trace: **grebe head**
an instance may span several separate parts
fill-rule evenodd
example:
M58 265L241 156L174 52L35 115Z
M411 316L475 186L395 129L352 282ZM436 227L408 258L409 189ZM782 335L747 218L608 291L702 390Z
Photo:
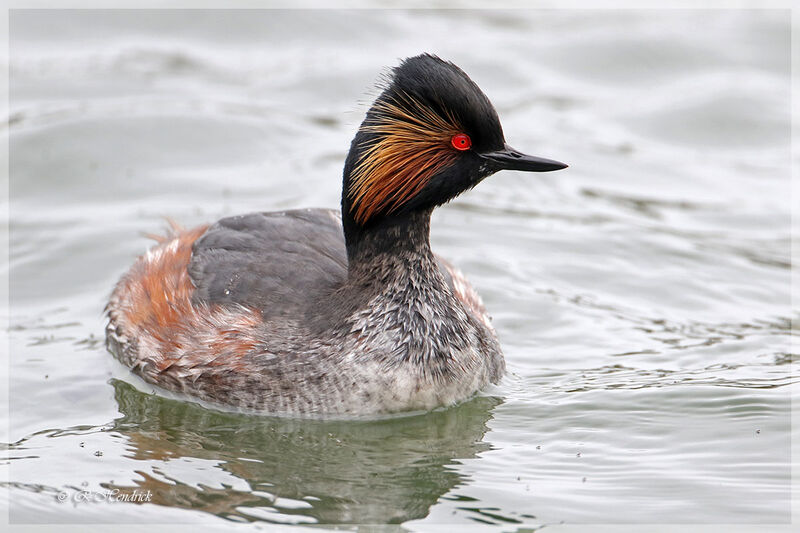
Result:
M501 125L494 107L477 85L456 65L429 54L424 54L405 60L391 72L384 89L369 110L354 139L345 165L342 204L345 231L349 241L353 234L392 219L398 219L417 211L429 211L434 207L447 202L492 174L503 169L541 172L561 169L568 166L557 161L522 154L506 144Z

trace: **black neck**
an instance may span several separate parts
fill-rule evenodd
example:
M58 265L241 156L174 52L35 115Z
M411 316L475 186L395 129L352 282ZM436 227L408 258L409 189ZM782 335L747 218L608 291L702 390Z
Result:
M434 260L429 241L431 209L404 214L394 217L386 217L363 226L358 225L347 214L343 215L349 270L351 276L373 268L378 265L401 267L401 262L407 268L414 268L421 261L426 262Z

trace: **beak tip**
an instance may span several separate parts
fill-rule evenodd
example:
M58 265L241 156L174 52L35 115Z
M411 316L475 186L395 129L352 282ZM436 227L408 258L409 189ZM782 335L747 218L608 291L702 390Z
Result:
M561 170L565 169L570 166L559 161L551 160L547 160L547 162L543 164L538 168L533 170L540 172L548 172Z

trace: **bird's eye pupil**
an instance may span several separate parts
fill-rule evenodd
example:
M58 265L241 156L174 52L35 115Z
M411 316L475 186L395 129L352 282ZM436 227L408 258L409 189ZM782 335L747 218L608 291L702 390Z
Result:
M467 150L471 147L471 140L469 136L460 132L459 134L454 135L451 141L452 146L458 150L462 151Z

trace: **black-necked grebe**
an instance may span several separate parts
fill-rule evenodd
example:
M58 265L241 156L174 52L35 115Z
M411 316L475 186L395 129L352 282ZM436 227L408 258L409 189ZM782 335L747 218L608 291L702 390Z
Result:
M489 383L497 383L506 369L502 353L482 301L459 271L430 250L429 224L432 211L501 169L543 172L567 167L560 162L524 155L507 146L495 109L480 89L458 66L426 54L404 60L393 73L356 133L344 167L341 211L314 209L249 214L222 219L214 225L173 232L135 262L116 286L108 304L107 346L119 360L150 383L214 403L270 413L294 415L358 415L429 409L462 401Z

